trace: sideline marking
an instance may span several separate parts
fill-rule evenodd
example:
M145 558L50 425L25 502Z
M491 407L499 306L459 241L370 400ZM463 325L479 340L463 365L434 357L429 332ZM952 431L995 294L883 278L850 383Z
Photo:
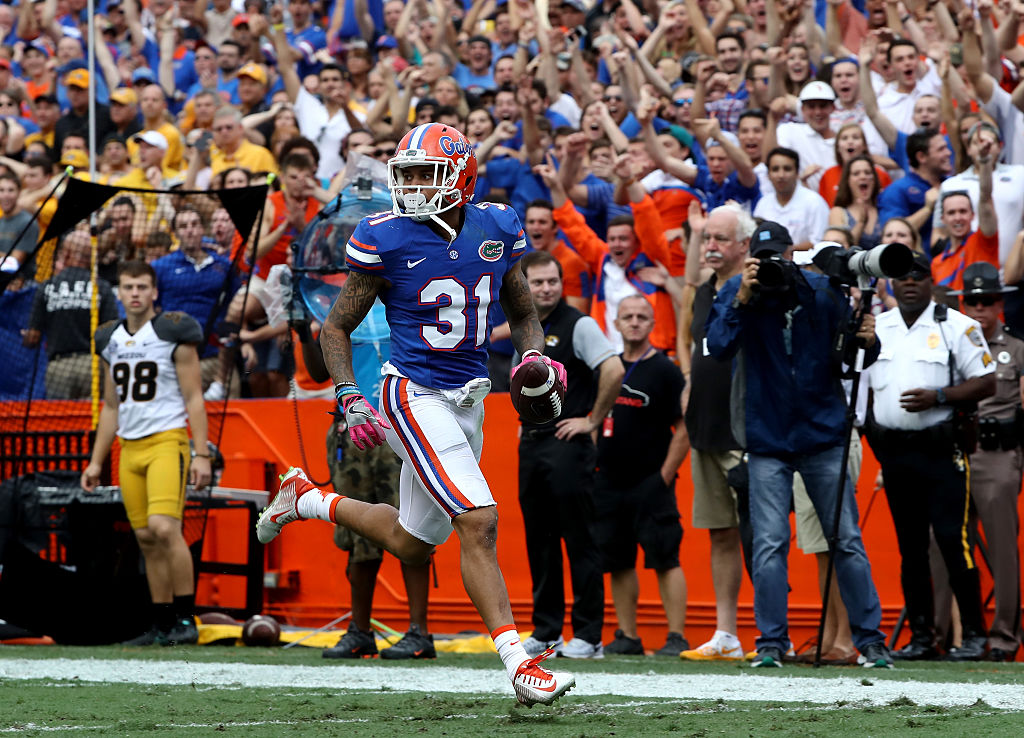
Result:
M427 669L387 666L313 666L86 659L0 659L0 678L10 680L49 679L77 680L81 682L180 685L205 684L223 686L311 688L339 689L341 683L346 691L448 692L466 695L495 694L514 699L510 683L500 668L487 670L440 666ZM854 707L866 704L884 706L903 696L919 705L970 706L980 699L996 709L1024 711L1024 685L952 682L911 682L877 679L870 687L862 684L861 679L874 673L869 670L856 670L856 676L834 678L772 677L749 675L674 675L583 673L572 697L611 695L640 698L782 702L803 702L827 705L842 702Z

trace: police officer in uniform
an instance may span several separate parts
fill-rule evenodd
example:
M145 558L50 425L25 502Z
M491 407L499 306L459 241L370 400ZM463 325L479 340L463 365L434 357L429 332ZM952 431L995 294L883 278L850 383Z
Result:
M880 463L902 560L901 579L912 635L911 642L893 656L901 660L937 659L934 628L935 608L929 565L929 526L931 527L949 573L950 585L958 603L963 631L963 644L948 655L951 660L977 660L985 656L986 640L978 570L969 547L967 514L970 441L954 422L954 417L995 392L995 364L978 323L959 312L934 304L929 257L918 255L908 276L891 281L898 308L881 314L876 321L876 333L882 344L880 356L867 374L874 401L868 424L868 439Z
M521 261L545 335L545 355L562 363L571 377L560 418L545 424L522 424L519 452L519 500L524 520L528 561L533 585L533 634L522 642L531 657L552 646L561 655L574 658L603 657L602 635L604 604L603 561L592 535L591 495L596 455L592 433L600 428L618 396L624 371L622 362L594 319L569 306L562 297L562 269L548 252L536 251L525 255ZM568 555L573 593L571 618L574 637L563 645L562 633L565 611L562 566L562 539Z
M995 611L989 632L989 659L993 661L1012 661L1019 646L1020 612L1020 572L1017 542L1018 530L1018 496L1021 489L1024 458L1021 448L1022 390L1021 376L1024 371L1024 341L1008 334L1000 318L1004 309L1004 294L1017 291L1016 287L1002 287L997 268L986 262L979 262L966 267L964 274L964 290L948 294L963 296L963 312L979 323L995 360L996 394L979 403L979 449L970 457L970 494L985 534L989 562L994 581Z

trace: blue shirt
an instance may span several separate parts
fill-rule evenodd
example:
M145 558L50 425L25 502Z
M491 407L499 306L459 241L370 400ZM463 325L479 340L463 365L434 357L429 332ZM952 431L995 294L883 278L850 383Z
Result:
M391 333L391 365L416 384L439 389L458 389L474 378L487 377L487 347L490 330L488 315L491 304L497 301L504 277L526 251L526 238L518 217L505 205L484 203L465 206L465 218L461 231L452 243L436 234L428 225L388 212L367 216L358 223L346 247L346 263L351 271L378 275L388 283L378 296L384 304Z
M488 160L486 173L491 187L502 188L506 190L513 207L520 219L525 218L526 206L535 199L551 200L550 191L539 175L534 174L529 163L520 162L515 156Z
M181 311L193 317L205 329L221 293L227 285L229 296L234 294L242 283L236 271L233 275L230 260L209 250L204 251L214 260L197 271L194 264L180 249L151 263L157 275L158 298L157 303L164 311ZM210 345L200 347L200 356L204 358L217 354L217 347ZM221 313L225 312L229 301L225 299Z
M817 453L844 443L847 400L832 361L832 342L838 328L845 325L850 309L848 298L823 275L804 271L794 290L798 303L792 313L791 327L787 328L787 311L777 297L762 294L759 304L736 308L732 306L743 275L736 275L724 284L714 299L706 323L706 346L711 356L719 360L733 359L733 382L744 381L734 399L733 429L736 439L751 453L770 456ZM880 345L877 340L867 357L867 364L877 358Z
M299 50L304 55L297 64L297 72L300 80L311 74L317 74L322 66L320 62L315 59L315 53L319 50L327 47L326 32L314 24L299 32L291 31L286 34L289 45Z
M615 204L614 199L614 185L590 173L581 182L587 189L587 204L584 208L577 206L577 210L583 215L588 226L602 241L606 239L608 223L611 219L619 215L632 215L631 207Z
M742 205L749 205L751 212L760 198L760 185L756 178L753 187L746 187L739 182L737 172L731 172L722 183L716 183L705 165L698 165L698 174L693 186L703 194L702 200L708 211L725 203L731 199Z
M933 186L915 172L911 170L906 176L894 182L884 189L878 199L879 222L883 224L893 217L906 217L914 213L923 207L925 202L925 194ZM919 229L923 244L926 250L930 246L932 229L932 218L928 217Z
M460 63L455 66L452 76L461 88L470 94L480 96L484 91L496 89L496 85L490 69L483 75L477 75L466 65Z

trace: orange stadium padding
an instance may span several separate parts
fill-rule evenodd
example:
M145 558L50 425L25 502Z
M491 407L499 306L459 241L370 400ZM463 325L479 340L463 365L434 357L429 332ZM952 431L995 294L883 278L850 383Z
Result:
M328 480L325 441L330 422L330 400L236 400L228 403L220 446L225 459L223 487L264 489L268 461L279 474L292 465L304 465L313 480ZM349 611L349 591L345 576L346 555L334 546L331 526L317 520L290 524L277 539L265 548L265 579L264 612L292 625L320 626ZM523 523L517 500L517 417L506 394L493 394L486 399L482 466L499 509L498 554L520 630L530 630L531 583L524 546ZM883 629L889 634L902 608L898 551L884 492L873 489L879 466L866 446L857 495L866 546L883 607ZM694 646L709 638L715 627L715 605L708 561L709 545L707 532L690 528L692 489L688 460L682 467L676 489L684 530L681 559L688 586L686 636ZM458 538L454 536L435 553L430 592L429 626L436 633L485 630L461 585ZM790 557L790 637L797 647L816 634L820 605L815 557L798 551L793 535ZM203 560L244 564L249 521L243 510L211 510L203 550ZM374 618L400 631L407 627L408 613L400 569L393 557L385 556L374 604ZM641 570L640 632L647 648L660 648L667 628L653 573ZM240 577L203 573L196 600L205 607L243 607L245 598L244 581ZM40 402L33 405L29 428L47 426L46 419L58 415L89 427L89 405L81 402ZM745 575L740 594L739 634L746 649L753 648L755 636L752 586ZM616 627L609 590L606 586L606 643ZM982 564L983 595L991 591L991 578ZM9 417L0 424L10 431L22 423ZM217 402L207 405L211 415L221 409ZM566 575L566 596L572 591ZM567 621L565 636L573 635Z

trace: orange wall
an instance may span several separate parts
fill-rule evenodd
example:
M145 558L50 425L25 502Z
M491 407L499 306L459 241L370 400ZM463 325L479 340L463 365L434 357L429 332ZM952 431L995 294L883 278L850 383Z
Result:
M221 447L227 463L223 486L261 488L263 459L273 461L282 472L291 464L301 464L300 436L313 480L328 479L323 441L329 422L329 401L300 401L301 432L297 431L291 400L249 400L230 403ZM279 587L265 591L265 611L293 624L321 625L348 611L349 600L344 571L346 556L333 546L331 527L319 520L291 524L266 550L266 570L278 573ZM517 418L506 395L495 394L486 399L485 441L482 464L500 513L498 552L517 620L523 630L529 630L531 585L524 547L523 522L517 502ZM857 496L866 545L883 606L885 630L890 630L902 607L898 553L884 494L873 490L878 465L867 448ZM692 644L702 643L715 629L715 608L708 561L709 545L707 533L689 528L692 495L688 460L682 468L676 490L685 531L681 559L688 584L687 634ZM435 555L437 587L431 586L430 627L434 632L483 631L482 624L464 592L459 573L459 544L454 536ZM791 638L797 646L816 631L820 604L815 559L798 551L794 539L790 557L791 584L790 607ZM382 569L373 616L402 631L408 622L400 570L395 560L388 556ZM665 622L653 573L642 571L639 617L646 647L658 648L664 640ZM240 560L236 552L243 552L241 515L232 520L211 518L207 528L206 559ZM226 577L204 575L199 599L205 604L236 605L240 600L241 584ZM753 590L745 577L740 594L739 628L744 645L751 649L756 635L753 616ZM616 625L609 592L607 596L605 638L610 639Z
M321 400L245 400L228 402L220 443L226 462L222 486L255 489L264 489L263 465L269 460L280 474L291 465L304 465L314 480L328 480L324 442L333 403ZM348 611L349 597L344 571L346 555L334 548L331 526L317 520L292 524L265 551L265 568L282 586L266 589L264 611L296 625L321 625ZM529 630L531 584L525 555L522 517L517 502L517 418L506 395L496 394L486 398L485 442L482 464L498 506L500 517L498 554L520 628ZM867 447L857 495L866 546L883 606L883 629L890 630L902 607L898 552L884 493L873 490L878 466ZM688 460L681 470L677 493L684 530L681 558L689 589L686 634L694 646L709 637L715 626L714 596L710 579L708 537L704 531L690 529L692 493ZM450 539L435 555L437 587L431 587L430 626L436 633L484 629L463 590L459 573L459 541ZM797 646L815 632L819 609L815 560L800 553L793 542L790 558L790 636ZM244 564L249 521L243 511L213 511L207 524L203 559ZM399 566L393 558L386 557L379 583L374 617L402 631L407 625L407 611ZM88 402L33 402L29 429L63 426L89 427L90 417ZM642 571L639 615L645 646L658 648L664 636L665 622L652 573ZM244 607L244 582L238 577L203 573L198 594L199 603L209 606ZM755 637L752 585L745 577L740 594L739 627L744 645L751 649ZM13 430L21 427L20 413L5 414L0 429ZM220 403L210 403L211 436L217 437ZM606 605L606 641L616 626L609 596ZM983 593L991 591L990 577L983 565Z

